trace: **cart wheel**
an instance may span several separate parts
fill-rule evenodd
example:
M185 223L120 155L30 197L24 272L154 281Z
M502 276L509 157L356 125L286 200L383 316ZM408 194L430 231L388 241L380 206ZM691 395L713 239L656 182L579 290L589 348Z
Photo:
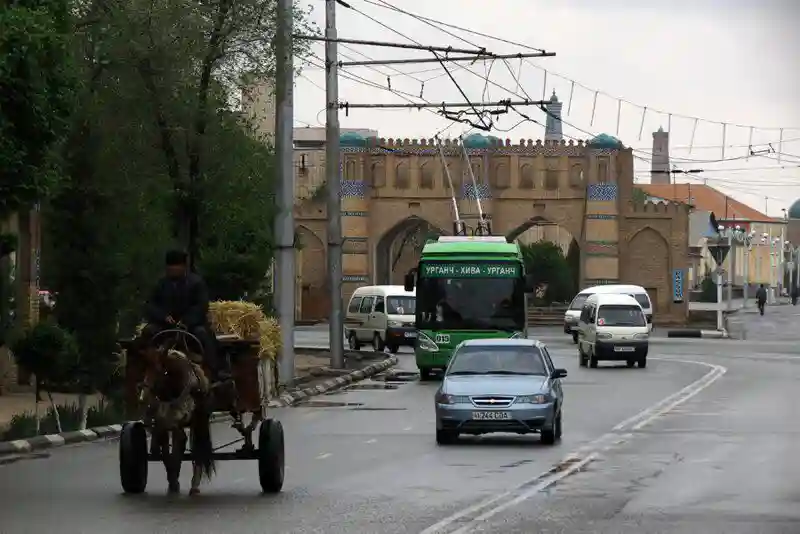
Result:
M282 424L278 420L268 419L261 423L259 430L258 466L259 472L259 481L264 493L279 493L283 487L285 467L284 460L284 436Z
M146 430L142 422L125 422L121 431L119 449L119 463L121 484L125 493L139 494L145 491L148 479L148 451Z

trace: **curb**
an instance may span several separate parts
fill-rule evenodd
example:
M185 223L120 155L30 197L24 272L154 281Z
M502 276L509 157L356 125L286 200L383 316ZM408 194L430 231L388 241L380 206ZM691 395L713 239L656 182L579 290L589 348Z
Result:
M89 442L118 436L122 429L122 423L85 430L38 436L26 439L4 442L0 442L0 465L18 460L17 454L60 447L71 444ZM398 363L397 356L391 356L386 359L369 365L361 369L352 371L345 375L333 378L311 387L282 394L277 398L269 401L268 407L275 408L291 406L300 401L335 390L365 379L391 368ZM227 421L232 417L226 413L214 413L211 417L211 423ZM5 456L10 456L9 462L4 461Z
M671 330L667 332L667 338L684 338L707 339L729 339L730 337L727 330L711 330L689 329L682 330Z

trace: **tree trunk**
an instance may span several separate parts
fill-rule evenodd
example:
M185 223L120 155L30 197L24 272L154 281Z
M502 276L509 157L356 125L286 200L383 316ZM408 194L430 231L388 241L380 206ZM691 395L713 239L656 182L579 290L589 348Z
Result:
M48 389L47 393L50 403L56 421L57 431L59 434L63 432L60 418L60 414L57 406L53 398L52 394Z
M41 427L40 398L40 385L39 380L35 378L35 434L38 435L41 433Z
M78 400L78 404L80 416L78 430L86 430L87 426L88 412L88 395L84 393L80 393Z

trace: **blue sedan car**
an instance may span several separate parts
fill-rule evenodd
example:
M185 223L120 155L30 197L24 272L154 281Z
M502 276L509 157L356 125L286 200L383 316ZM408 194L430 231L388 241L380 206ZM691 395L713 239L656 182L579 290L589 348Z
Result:
M526 339L476 339L463 342L454 351L435 399L437 443L441 445L453 443L460 434L513 433L522 434L539 433L544 444L553 444L561 438L563 397L561 379L567 376L566 370L555 368L545 345L538 341Z

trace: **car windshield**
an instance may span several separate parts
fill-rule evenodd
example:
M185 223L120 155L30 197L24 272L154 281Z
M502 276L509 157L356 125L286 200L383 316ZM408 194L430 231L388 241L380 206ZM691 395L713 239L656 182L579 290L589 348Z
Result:
M570 310L580 310L585 302L591 294L589 293L583 293L577 295L573 300L569 307Z
M407 296L393 296L387 298L387 313L395 315L414 315L416 312L416 301L415 297Z
M650 306L650 302L647 294L643 293L640 293L636 294L632 294L631 296L636 299L642 308L649 308Z
M446 375L529 375L546 376L546 367L540 350L534 346L488 346L474 347L466 346L456 351L452 358L452 362Z
M597 325L610 327L617 326L634 326L632 327L646 326L646 320L640 307L632 305L601 305L598 311Z
M418 303L416 320L418 328L435 330L448 329L480 329L513 331L522 330L525 325L525 300L523 280L518 266L508 263L517 275L502 277L481 276L467 277L421 276L418 281L417 294ZM452 264L433 264L449 269ZM432 265L428 262L423 267Z

